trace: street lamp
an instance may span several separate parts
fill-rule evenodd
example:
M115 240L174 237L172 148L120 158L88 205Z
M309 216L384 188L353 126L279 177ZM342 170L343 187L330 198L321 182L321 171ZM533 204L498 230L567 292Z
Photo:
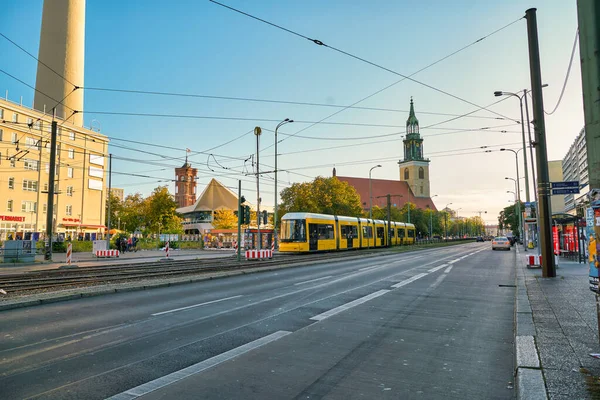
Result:
M523 234L522 217L520 209L520 204L521 202L520 197L520 193L519 180L508 177L505 177L506 180L510 180L514 181L515 185L515 201L516 205L515 210L518 214L518 221L520 234L520 238L523 239ZM526 248L525 240L523 240L524 247ZM509 192L511 191L506 191Z
M528 202L530 201L529 186L528 170L527 163L526 144L525 133L525 127L523 111L523 99L526 93L520 96L511 92L497 91L493 93L497 97L505 95L516 97L518 100L519 98L520 106L521 122L522 134L523 156L524 170L526 190L526 201Z
M444 225L445 231L445 240L447 243L447 219L448 213L449 212L445 211L445 227ZM448 203L444 208L444 210L447 210L449 205L451 205L454 203Z
M275 183L275 190L274 199L275 197L274 206L274 232L275 248L277 248L278 244L277 226L278 222L278 193L277 186L278 170L277 166L278 156L277 151L278 139L277 135L278 129L282 126L286 124L293 123L294 121L288 118L287 118L281 122L276 126L275 131L275 143L274 147L275 151L275 163L274 167ZM265 220L265 225L267 222Z
M379 164L377 165L372 167L369 171L369 194L370 200L369 215L369 219L372 219L372 185L371 176L372 170L378 168L383 167Z
M518 152L524 149L519 149L516 151L511 149L501 148L500 151L509 151L515 154L515 159L516 169L517 175L517 179L515 180L511 178L504 178L507 179L511 179L515 181L518 200L519 207L518 208L520 219L521 221L520 208L520 201L521 203L520 194L520 184L518 158ZM526 246L527 241L524 237L524 226L520 223L521 234L521 238L523 241L524 251L527 251L527 244ZM529 203L529 194L528 187L527 176L525 177L526 183L525 181L526 189L526 198ZM526 157L526 151L523 151L524 157Z

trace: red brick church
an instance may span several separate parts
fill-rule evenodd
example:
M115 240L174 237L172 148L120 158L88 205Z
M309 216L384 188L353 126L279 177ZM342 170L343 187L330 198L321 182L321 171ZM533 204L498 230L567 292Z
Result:
M404 147L404 158L398 162L399 168L399 180L374 179L353 177L338 176L334 167L333 176L353 186L360 195L363 209L368 211L370 206L369 195L369 183L371 183L372 205L382 208L387 207L387 200L385 196L391 194L391 205L401 209L408 202L415 204L416 208L437 210L430 196L429 159L424 158L423 141L419 132L419 122L415 115L413 101L411 97L409 116L406 125L406 136L403 141Z

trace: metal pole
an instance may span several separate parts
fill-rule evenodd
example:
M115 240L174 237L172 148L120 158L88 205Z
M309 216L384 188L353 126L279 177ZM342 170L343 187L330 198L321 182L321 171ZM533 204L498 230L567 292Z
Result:
M434 210L430 209L430 221L429 232L430 242L432 238L433 237L432 226L432 219L433 211Z
M257 223L257 250L261 250L261 245L260 222L260 201L259 180L260 176L259 163L259 139L261 132L261 127L255 127L254 131L256 138L256 147L257 153L256 151L257 156L256 165L256 175L257 197L257 209L256 213Z
M387 193L387 218L388 222L387 237L387 246L390 247L391 243L390 229L391 223L391 195Z
M241 260L241 223L242 219L241 192L241 180L238 180L238 214L237 235L237 261L240 262Z
M528 90L524 88L526 119L527 123L529 146L530 156L532 179L533 186L536 190L537 186L537 182L534 163L535 157L534 159L533 148L534 146L532 141L530 121L528 107L528 100L527 96ZM538 202L537 190L533 191L536 213L536 217L538 214L537 206ZM539 223L535 222L536 230L538 241L539 239ZM539 243L537 247L536 245L538 255L540 255L540 248ZM533 232L531 232L532 240L533 243Z
M550 200L550 187L548 165L544 114L541 73L538 37L536 14L536 8L530 8L526 12L529 48L530 72L533 106L535 142L537 149L536 160L538 175L538 220L540 228L540 243L542 259L542 277L556 277L556 271L552 249L552 234Z
M369 172L369 201L370 199L369 206L369 219L372 219L372 189L371 174L372 168Z
M47 207L46 230L47 242L45 254L45 260L52 260L52 245L53 227L54 205L54 197L56 165L57 126L57 122L53 120L51 126L51 139L50 144L51 148L50 155L50 162L49 171Z
M524 173L525 181L525 185L526 201L530 203L529 181L527 161L526 144L525 129L524 125L523 104L523 97L516 96L519 97L520 105L521 121L522 133L523 153Z
M518 160L518 154L519 153L515 152L515 158L517 178L515 182L516 197L517 203L515 210L518 214L519 231L520 231L519 238L524 241L522 242L526 252L526 247L525 240L523 240L524 230L521 210L520 187L520 178Z
M287 118L278 124L275 129L275 142L274 146L275 152L275 162L274 169L275 183L274 206L274 232L275 248L279 247L278 246L278 235L277 231L278 227L278 182L277 183L278 175L278 153L277 149L278 145L278 129L283 125L294 122L294 121Z
M107 249L110 249L110 240L111 218L111 203L112 193L111 189L112 189L111 183L112 173L112 153L110 153L109 155L109 159L108 182L108 207L107 226L108 230L107 237Z
M408 196L408 200L407 207L408 208L407 215L408 223L410 223L410 194L411 188L409 184Z

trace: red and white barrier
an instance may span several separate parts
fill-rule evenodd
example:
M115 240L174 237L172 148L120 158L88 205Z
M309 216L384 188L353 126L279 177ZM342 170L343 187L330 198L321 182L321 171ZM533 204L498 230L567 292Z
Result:
M540 255L530 255L526 256L526 261L528 266L540 266L542 261L542 256Z
M274 252L275 248L275 242L276 241L272 240L271 248L271 252Z
M237 241L233 241L232 244L233 249L237 251L238 245L237 246Z
M72 261L72 243L68 243L67 248L66 259L67 265L71 265Z
M169 241L167 241L165 246L166 258L169 258Z
M245 253L245 258L248 259L257 259L272 258L273 254L273 250L247 250Z
M119 257L120 253L119 254L119 250L97 250L95 253L96 257Z

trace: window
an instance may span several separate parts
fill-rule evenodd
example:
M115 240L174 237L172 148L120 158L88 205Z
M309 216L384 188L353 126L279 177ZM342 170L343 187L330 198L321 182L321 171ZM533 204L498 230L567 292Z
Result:
M18 122L18 115L17 113L13 113L12 118L12 122L18 123L16 122Z
M34 122L33 127L34 129L40 131L41 129L41 122L39 119Z
M4 110L2 109L0 109L0 119L3 119L4 117Z
M47 203L44 203L43 206L43 213L47 213Z
M425 179L425 176L424 169L425 168L421 167L419 169L419 179Z
M178 187L176 184L175 189L175 194L178 194Z
M74 159L74 149L68 149L68 158L73 159Z
M9 177L8 182L8 188L10 189L14 189L14 185L15 179L14 177Z
M341 225L340 228L341 233L341 237L346 239L351 238L358 238L358 231L356 226L346 225Z
M33 119L31 118L27 118L27 123L30 128L33 126Z
M73 186L67 186L66 191L66 195L70 197L74 196L73 195Z
M333 225L325 224L318 224L318 236L319 240L335 239L334 238L334 232Z
M405 232L404 228L398 228L397 231L397 236L400 238L404 238L405 234Z
M10 160L10 166L11 168L15 168L16 166L16 161L14 157L13 156Z
M25 139L25 143L28 149L34 149L39 150L41 147L41 141L34 138L28 137Z
M363 238L372 238L372 226L363 226Z
M420 186L420 194L423 194L423 186Z
M38 161L29 159L25 159L24 162L24 169L28 170L32 170L37 171L39 166L39 165Z
M68 216L72 216L72 205L66 205L66 215Z
M49 173L50 168L50 164L48 163L46 163L45 166L45 172L48 173Z
M410 238L414 238L415 236L415 230L413 229L408 229L408 237Z
M22 183L22 187L24 191L29 191L36 192L38 189L38 182L33 180L28 180L24 179Z
M69 132L69 136L70 140L75 140L75 132L71 132L73 131Z
M22 204L21 208L21 212L36 212L37 207L36 206L36 202L32 201L22 201L21 204Z
M410 169L406 168L404 170L404 180L408 180L409 178L409 170Z
M44 183L43 187L43 191L46 192L48 192L49 188L49 184L48 183Z
M3 131L4 130L0 129L0 142L3 140L2 135L3 137L2 133L3 135Z
M7 203L7 211L12 212L13 210L13 200L8 200Z
M12 132L11 135L11 142L12 144L16 144L18 139L17 134L18 133Z
M73 178L73 169L72 167L68 167L67 170L67 175L69 178Z
M281 242L306 242L306 231L305 233L306 220L302 219L298 220L281 220Z

